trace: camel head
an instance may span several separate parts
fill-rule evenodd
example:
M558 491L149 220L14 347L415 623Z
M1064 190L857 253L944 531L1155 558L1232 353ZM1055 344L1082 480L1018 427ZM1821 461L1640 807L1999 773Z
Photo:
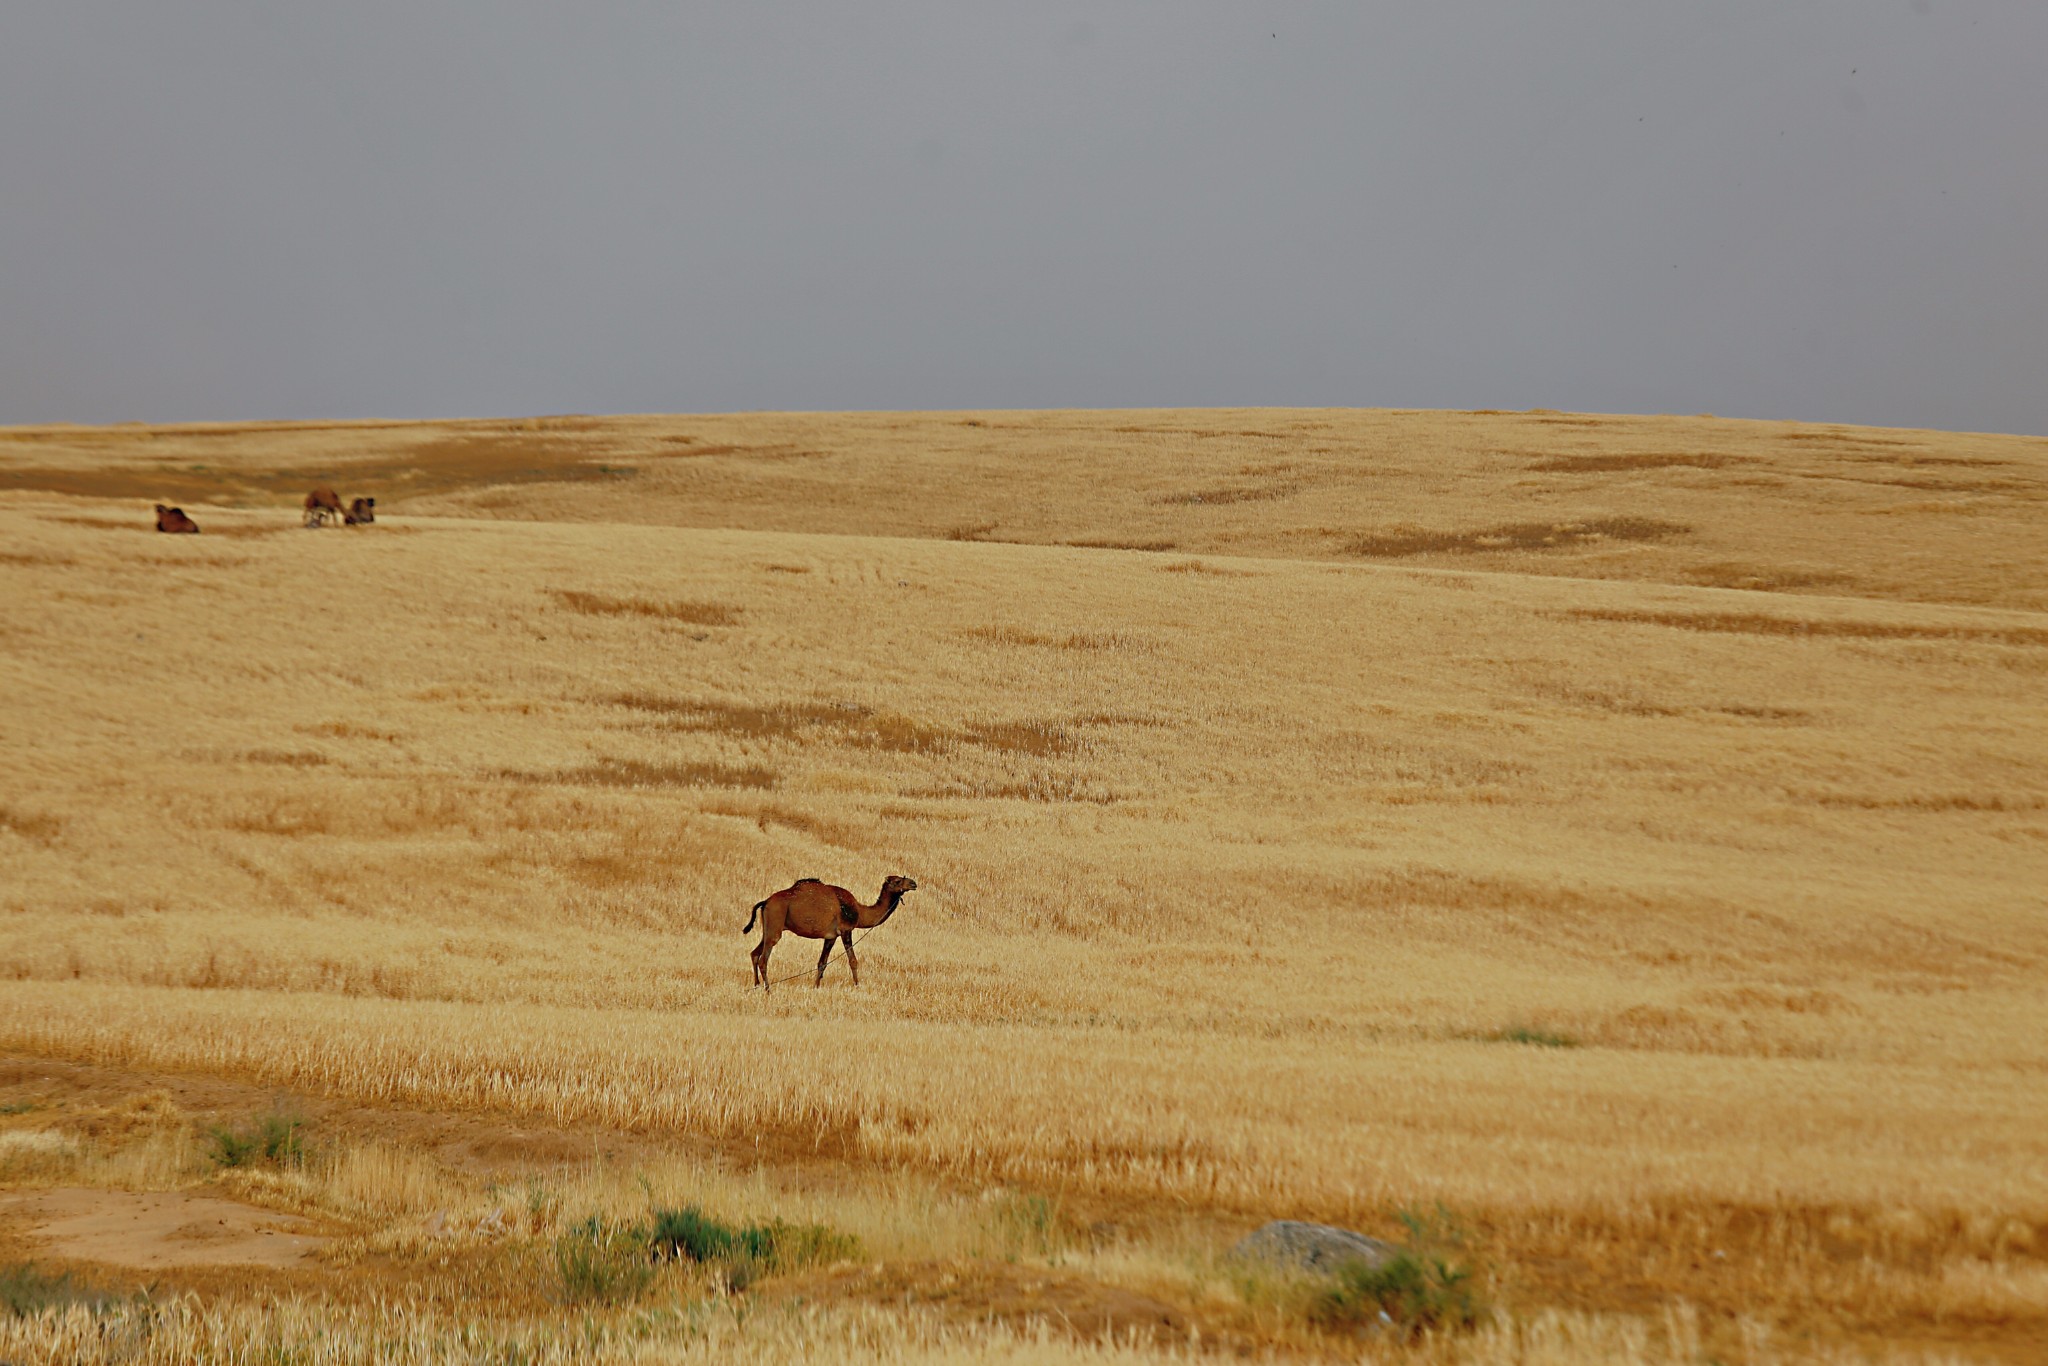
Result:
M900 875L891 875L886 878L882 888L883 899L892 903L906 893L917 889L918 885L914 879Z

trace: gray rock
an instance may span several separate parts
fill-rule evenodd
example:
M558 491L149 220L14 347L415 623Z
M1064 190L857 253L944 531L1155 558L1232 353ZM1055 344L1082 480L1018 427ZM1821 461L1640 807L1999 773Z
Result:
M1374 1267L1384 1263L1400 1251L1392 1245L1339 1227L1296 1221L1274 1221L1263 1226L1233 1245L1229 1255L1236 1260L1261 1262L1319 1272L1331 1272L1343 1263L1362 1261Z

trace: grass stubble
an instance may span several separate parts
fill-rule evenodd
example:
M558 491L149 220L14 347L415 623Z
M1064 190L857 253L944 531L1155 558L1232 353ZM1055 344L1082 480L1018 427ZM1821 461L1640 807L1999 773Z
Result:
M169 1106L121 1122L23 1082L0 1122L0 1181L157 1189L206 1182L340 1229L317 1277L185 1297L80 1292L65 1268L15 1273L48 1309L0 1321L0 1357L125 1361L109 1343L252 1362L281 1343L310 1360L503 1359L1135 1360L1222 1347L1475 1362L2024 1358L2048 1333L2048 969L2044 443L2011 438L1535 414L1174 413L788 416L309 428L45 429L0 434L0 741L0 1048L122 1073L235 1078L320 1103L638 1136L630 1163L583 1160L513 1178L338 1126ZM1463 1225L1491 1312L1475 1329L1391 1336L1218 1259L1230 1236L1268 1217L1318 1217L1398 1236L1397 1210L1444 1208ZM760 895L808 874L871 890L895 870L923 888L863 952L863 984L748 995L740 923ZM861 1250L805 1267L632 1261L628 1295L565 1296L564 1256L603 1274L609 1234L691 1206L736 1228L818 1225ZM233 495L194 510L207 532L260 530L289 510L290 475L377 478L382 521L358 532L141 538L151 470L212 476ZM1167 1307L1168 1336L1110 1314L1105 1338L1011 1309L1093 1286ZM786 940L778 972L815 961Z

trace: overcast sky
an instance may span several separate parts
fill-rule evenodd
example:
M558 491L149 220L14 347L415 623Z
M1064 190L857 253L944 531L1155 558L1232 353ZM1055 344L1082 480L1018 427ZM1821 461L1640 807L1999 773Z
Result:
M0 423L726 410L1213 405L1480 407L1660 411L2048 433L2048 3L1941 0L1300 3L546 4L510 1L289 4L22 2L0 7Z

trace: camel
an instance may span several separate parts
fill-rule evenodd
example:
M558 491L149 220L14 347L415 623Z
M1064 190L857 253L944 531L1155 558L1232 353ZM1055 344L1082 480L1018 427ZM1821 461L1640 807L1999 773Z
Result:
M769 989L768 961L778 940L785 931L807 938L825 940L813 986L820 985L836 937L843 942L854 985L858 986L858 965L853 949L853 931L876 928L893 914L904 894L919 886L911 877L891 875L885 879L874 905L861 905L848 890L808 877L756 904L743 933L753 932L757 918L763 927L761 941L751 952L755 980L765 991Z
M320 486L308 493L303 501L305 526L318 527L330 519L339 520L345 518L345 512L337 494L330 487Z
M198 534L200 530L199 526L179 508L158 504L155 506L156 520L156 531L166 533L177 533Z
M350 525L370 524L375 522L374 509L375 501L374 497L358 497L353 499L344 517L345 524Z

